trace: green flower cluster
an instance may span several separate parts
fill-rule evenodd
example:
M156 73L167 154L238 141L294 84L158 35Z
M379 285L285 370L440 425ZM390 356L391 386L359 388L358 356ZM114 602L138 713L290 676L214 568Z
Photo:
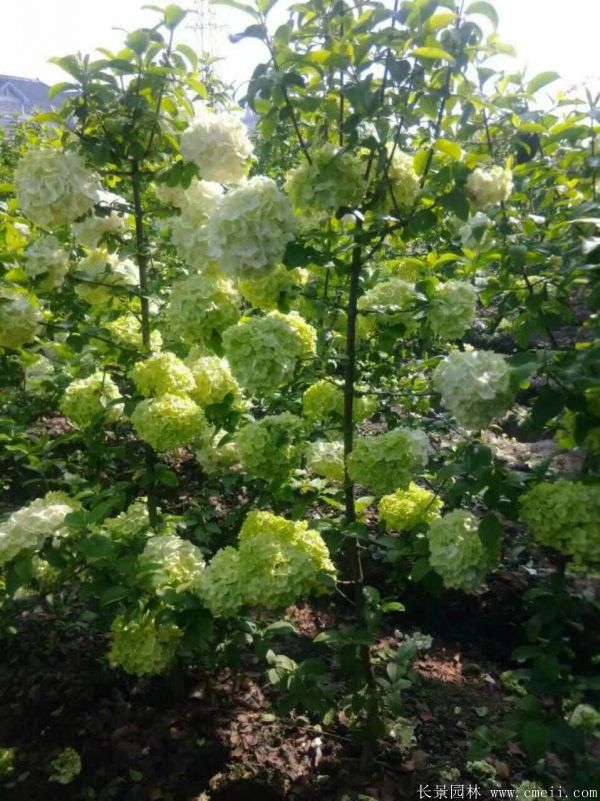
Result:
M124 348L138 351L142 349L143 345L141 329L140 323L134 314L125 314L119 316L112 320L102 323L102 327L108 331L116 344ZM153 352L160 351L162 346L162 338L160 332L156 331L152 331L150 345Z
M569 725L575 728L579 728L590 734L600 733L600 711L588 704L578 704L573 710L569 717Z
M176 535L160 535L149 538L140 557L141 566L152 565L154 569L152 575L152 584L159 593L167 589L172 589L179 593L188 591L197 594L200 590L202 573L206 565L200 548Z
M472 350L463 352L455 351L451 353L439 364L434 373L433 380L434 388L441 394L444 403L460 425L470 430L482 430L495 418L507 411L511 404L513 396L510 385L510 368L504 356L488 351Z
M459 339L463 335L473 321L476 311L477 293L475 288L467 282L455 280L451 280L437 285L433 302L427 318L433 333L447 340Z
M418 322L414 315L413 308L416 298L414 285L399 278L394 277L377 284L360 297L357 305L359 310L365 317L364 328L367 333L379 326L403 325L407 334L417 328Z
M125 540L130 539L141 533L147 534L151 531L146 497L140 497L131 503L126 510L111 518L107 518L100 524L94 528L95 533L103 534L117 540ZM158 533L166 535L174 533L175 528L174 524L159 521Z
M304 359L310 358L316 354L317 332L315 328L311 325L296 311L285 314L275 310L269 313L268 317L282 320L288 323L300 340L301 344L300 356Z
M24 550L35 551L41 547L47 537L52 535L59 539L67 533L64 523L66 516L79 508L79 504L62 492L48 492L44 497L35 499L20 509L13 512L5 522L0 525L0 565L6 564L18 555Z
M393 199L399 208L406 210L411 208L416 200L419 189L419 178L414 168L413 159L410 155L395 148L388 167L388 178L391 186L388 190L390 197L393 191ZM392 149L389 147L388 152Z
M81 428L86 428L96 421L102 415L106 423L112 423L122 416L124 408L123 404L113 402L122 398L116 385L109 375L99 370L84 379L78 379L70 383L66 389L60 403L60 409L70 422Z
M237 322L239 318L240 295L230 281L221 274L211 271L203 273L191 275L176 283L173 289L166 312L166 321L169 331L187 342L208 341L215 335L221 335L223 331Z
M331 417L342 418L344 411L344 394L342 388L325 379L321 379L306 389L303 395L303 410L306 417L313 423L326 423ZM367 396L361 396L354 399L353 410L353 416L354 422L360 422L372 416L377 409L376 398Z
M302 420L288 411L277 415L270 415L244 426L237 434L236 442L240 460L245 470L251 475L270 481L284 481L300 466L302 450L301 440L303 432Z
M165 351L151 356L143 361L137 363L133 366L130 375L139 393L147 397L168 394L181 394L190 393L195 387L194 376L188 367L172 352Z
M561 479L554 482L540 482L521 497L520 517L527 524L535 538L544 545L551 547L573 557L576 562L585 565L600 562L600 486Z
M315 474L326 478L331 481L343 482L345 477L344 468L344 449L343 442L339 441L318 440L310 443L307 447L305 454L307 467Z
M365 168L360 159L353 154L338 148L330 142L311 151L311 163L304 161L297 167L290 171L284 187L295 209L300 212L314 213L315 210L331 212L342 206L354 206L360 202L365 188L364 174Z
M0 747L0 777L6 777L13 773L15 768L16 752L16 748L10 748Z
M71 783L81 772L82 768L82 764L80 756L76 750L70 747L66 747L51 763L51 773L49 777L49 781L58 783L64 785Z
M138 268L132 260L128 259L119 260L117 253L110 253L102 248L89 251L86 256L78 262L76 270L76 278L78 282L75 288L76 294L89 304L97 309L110 308L114 306L117 299L130 299L130 293L127 287L134 286L138 283Z
M222 474L230 472L231 468L239 464L240 459L236 442L231 440L222 444L222 441L227 433L223 430L215 432L211 430L203 440L200 446L195 451L195 455L198 463L205 473L209 475Z
M61 225L72 222L90 210L96 201L99 187L96 178L87 168L82 158L76 152L48 149L27 152L22 158L16 167L14 176L17 201L24 214L37 225L42 227Z
M383 495L392 492L397 488L407 487L413 477L424 469L429 455L429 443L425 433L417 429L399 428L383 434L358 437L347 461L348 472L352 480L368 488L377 495Z
M421 487L411 481L407 489L398 489L394 493L381 497L378 506L379 515L388 528L400 531L410 531L423 524L429 524L438 516L443 504L441 500L435 496L433 492Z
M128 618L123 615L116 616L112 624L112 643L109 654L109 660L112 666L120 666L128 673L139 676L160 674L166 670L175 657L181 637L181 631L175 624L159 623L155 614L147 611L136 613Z
M159 452L167 452L191 444L202 437L206 432L208 425L203 411L191 398L184 395L165 394L155 398L146 399L138 404L131 415L131 421L138 435L153 448Z
M287 520L271 513L256 510L249 513L239 534L239 550L229 547L218 552L203 573L201 598L215 616L227 617L235 615L244 605L263 606L273 609L283 608L308 593L325 591L321 574L335 575L335 570L326 545L317 531L309 530L307 522Z
M496 565L498 561L484 547L478 534L479 520L466 510L455 510L432 521L428 535L430 554L429 560L432 567L442 578L444 585L448 588L455 588L468 592L477 588Z
M223 345L233 374L240 384L252 394L261 395L271 395L279 388L290 381L303 348L303 342L297 333L287 320L270 316L245 318L240 323L227 329L223 337Z
M3 286L0 290L0 347L15 349L32 342L37 335L40 318L40 313L37 307L33 305L25 294L18 290Z
M238 287L241 294L253 307L267 311L277 309L281 298L290 293L295 287L305 285L309 275L307 270L300 268L289 270L283 265L278 265L271 270L239 279Z
M201 406L221 403L229 394L236 398L240 397L240 387L232 374L227 360L214 355L196 356L191 354L186 361L195 382L194 388L188 392L190 397Z

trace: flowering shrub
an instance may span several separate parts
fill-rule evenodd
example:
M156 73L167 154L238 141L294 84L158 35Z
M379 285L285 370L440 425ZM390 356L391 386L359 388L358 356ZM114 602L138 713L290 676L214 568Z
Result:
M253 307L267 311L277 309L281 298L291 292L296 287L307 283L308 277L308 271L301 268L289 270L279 264L271 270L241 278L238 283L238 287L241 294Z
M287 314L283 314L277 311L271 311L267 317L283 320L290 326L297 335L300 341L300 355L302 359L307 359L316 354L317 333L315 328L304 320L298 312L294 311Z
M201 593L202 601L215 617L232 617L236 615L244 604L243 588L240 582L240 554L235 548L228 546L217 551L202 574L201 587Z
M185 394L192 391L195 387L194 376L188 367L172 353L167 351L153 355L146 360L136 363L132 369L130 375L139 393L147 397L168 394Z
M126 225L125 218L113 210L109 215L101 216L90 215L81 221L73 224L72 228L75 238L85 247L91 249L97 249L106 234L119 234L125 231Z
M6 521L0 525L0 565L6 564L24 551L34 551L39 550L47 537L52 536L60 539L65 534L63 527L67 516L78 508L78 504L62 492L49 492L44 497L36 499L20 509L12 513Z
M192 125L181 135L181 152L184 160L196 164L203 179L223 183L238 183L245 177L252 152L252 148L245 125L240 117L230 113L215 113L208 109L199 109L192 121Z
M201 406L205 406L222 402L229 395L237 398L240 394L240 388L232 374L227 360L213 355L194 357L188 357L187 363L194 381L194 386L189 392L190 397Z
M267 177L256 176L225 194L212 213L207 224L207 247L210 258L215 260L223 271L244 276L256 274L272 268L281 262L287 244L293 237L295 226L294 217L288 199L278 188L274 181Z
M600 486L561 479L554 482L542 482L534 486L522 497L520 516L530 529L533 535L539 542L571 556L579 564L592 564L600 562Z
M240 315L239 308L240 300L239 295L229 280L219 274L211 273L191 275L176 283L171 294L166 314L166 320L169 331L190 343L201 341L208 341L213 337L221 334L238 320Z
M352 480L364 485L378 495L383 495L399 488L408 486L411 479L425 468L429 453L429 446L426 434L418 429L399 428L386 433L374 436L363 436L356 438L353 449L348 458L347 467Z
M511 170L498 166L494 166L489 169L478 167L469 175L466 186L467 192L472 199L478 209L481 209L498 204L507 200L512 192L513 184Z
M172 240L175 245L180 256L189 266L199 271L203 271L211 266L207 248L207 224L209 217L223 194L223 189L220 184L208 181L193 181L188 189L184 190L180 187L167 187L160 184L156 191L162 201L181 207L181 213L177 216L169 219Z
M15 185L17 201L24 214L36 224L42 227L60 225L72 222L89 211L97 200L98 186L95 176L89 171L80 155L72 151L48 150L30 150L19 162L15 171Z
M407 333L416 329L418 322L415 318L412 309L415 303L415 293L414 286L399 278L391 278L376 285L358 299L358 309L366 315L366 321L368 329L372 329L377 325L390 325L403 324Z
M325 210L331 211L343 206L354 206L359 202L364 191L364 165L360 159L351 153L337 148L333 144L329 143L311 151L311 163L305 160L290 172L285 183L285 189L290 198L295 209L300 212L310 212Z
M312 422L323 423L332 417L342 418L344 409L344 399L343 388L325 379L321 379L306 389L303 395L303 410L306 417ZM375 397L362 396L355 399L353 409L353 418L356 423L371 417L375 413L377 406Z
M187 592L192 592L197 594L200 590L202 574L205 566L205 561L199 548L188 541L184 540L176 535L162 535L149 538L140 557L141 565L152 565L154 569L151 578L152 584L159 593L167 589L173 589L176 593Z
M113 402L121 399L119 389L109 375L100 371L96 372L84 379L78 379L70 383L66 389L60 403L60 409L69 421L81 428L85 428L91 425L103 416L107 423L114 422L122 416L124 408L123 404Z
M128 618L122 615L117 616L112 623L112 642L109 655L111 665L120 667L128 673L139 676L152 675L164 672L174 660L181 637L181 631L176 625L159 622L156 615L148 611L138 612Z
M588 704L578 704L571 713L568 720L570 726L581 729L590 733L600 733L600 711Z
M240 384L252 394L263 395L271 395L279 388L290 381L303 349L303 342L288 321L274 316L244 318L238 325L228 328L223 335L223 346L233 374Z
M76 293L86 302L95 307L101 307L113 304L118 298L127 299L127 287L136 285L138 278L138 270L135 264L129 259L119 260L117 254L108 253L105 249L94 249L78 262L76 269L76 278L78 282L75 289Z
M102 523L91 528L96 533L105 535L112 539L118 541L124 541L132 539L141 534L147 536L153 533L150 527L147 498L143 497L137 499L130 504L126 510L113 517L105 519ZM156 529L157 533L167 536L175 533L175 524L159 519Z
M240 460L237 445L237 443L233 440L222 442L227 433L222 430L215 432L214 434L211 429L202 440L200 447L196 447L195 454L198 463L205 473L212 475L225 474L230 473L232 467L238 465Z
M464 352L454 351L439 364L434 374L434 387L441 395L445 405L460 424L469 430L479 430L486 427L494 418L500 416L509 408L513 397L510 385L510 369L505 358L501 355L485 351L473 350Z
M477 292L472 285L463 281L449 280L436 286L435 296L430 310L428 314L428 321L434 333L446 340L458 339L466 332L473 320L476 312Z
M130 350L139 351L142 349L142 337L140 323L134 314L125 314L117 317L112 320L102 323L102 327L106 329L117 345ZM151 331L151 350L155 352L160 350L162 346L162 337L159 331Z
M156 398L147 399L138 403L131 416L131 421L138 435L153 448L159 452L165 452L189 445L203 436L208 428L205 416L202 410L192 399L184 395L164 394Z
M29 278L35 280L42 276L40 287L48 290L57 289L62 285L69 268L69 255L54 235L44 235L27 247L24 256L24 267Z
M339 441L318 440L309 444L306 449L306 465L312 472L329 480L341 482L344 480L344 450L343 443Z
M412 157L408 154L396 148L389 163L387 177L389 181L388 193L392 199L392 205L396 205L401 209L410 209L415 202L419 191L419 177L415 171ZM388 153L392 149L388 147Z
M446 587L460 589L466 592L472 591L481 584L497 562L484 547L478 534L479 522L475 516L464 510L455 510L432 521L428 535L430 552L429 561L434 570L441 576Z
M398 489L393 493L382 497L378 504L379 516L388 528L400 531L410 531L418 526L431 523L439 514L443 504L441 500L431 491L421 487L411 481L407 489Z
M241 462L245 470L254 476L268 480L282 481L289 477L293 470L300 466L302 449L300 444L303 428L301 419L287 411L277 415L267 416L240 429L236 439L237 448Z
M0 347L9 348L18 348L33 341L38 333L39 329L40 313L37 307L21 292L11 287L0 287Z

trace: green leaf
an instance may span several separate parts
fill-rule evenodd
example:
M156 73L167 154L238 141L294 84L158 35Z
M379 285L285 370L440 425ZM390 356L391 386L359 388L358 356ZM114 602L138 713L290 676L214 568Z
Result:
M265 630L265 634L273 635L292 634L298 635L298 631L291 622L283 620L279 620L269 625Z
M60 82L53 85L49 88L48 96L50 100L54 99L57 95L65 91L70 90L77 90L78 86L70 82Z
M441 48L435 47L419 47L412 51L411 55L415 56L419 58L424 58L436 60L444 60L450 62L454 62L454 57Z
M222 5L230 7L236 9L253 17L254 19L259 20L260 16L255 9L251 6L237 1L239 0L212 0L213 4L218 5Z
M144 30L138 30L130 33L126 39L126 45L139 56L145 52L150 43L150 37L148 32Z
M483 0L479 0L471 4L466 10L466 14L480 14L488 18L493 23L494 28L498 28L499 20L496 10L492 4Z
M533 427L538 431L542 430L547 422L562 412L565 404L565 397L562 391L551 386L547 385L541 388L535 402L532 410L531 419Z
M441 201L444 207L449 211L453 212L460 219L466 221L469 216L469 203L466 194L461 190L456 188L449 193L441 197ZM453 260L457 260L455 256Z
M101 594L100 601L101 606L107 606L117 602L127 597L129 591L127 587L115 586L109 588Z
M411 581L418 582L428 574L432 569L428 559L426 558L419 558L414 564L411 571L410 576Z
M169 4L164 11L164 23L167 28L172 31L180 24L187 15L188 12L175 4Z
M549 727L540 721L527 721L523 726L520 733L523 744L531 760L536 761L544 755L548 748L551 740Z
M542 88L560 78L558 73L551 71L546 71L541 73L540 73L528 82L527 87L527 91L529 94L533 94Z
M500 544L502 536L502 528L500 523L495 515L491 514L484 517L480 521L478 531L479 537L483 546L490 555L494 558L498 555L500 548Z
M443 138L436 141L435 145L436 149L448 155L455 160L459 161L462 156L462 148L456 143Z
M194 50L189 46L184 44L180 44L176 46L175 50L183 54L187 58L191 65L194 70L197 70L198 66L198 59L197 55Z

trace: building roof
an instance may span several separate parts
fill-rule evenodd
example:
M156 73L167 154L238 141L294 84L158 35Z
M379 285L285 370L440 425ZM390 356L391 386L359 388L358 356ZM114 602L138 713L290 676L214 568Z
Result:
M37 79L30 79L16 76L0 74L0 90L8 85L19 94L23 96L25 102L29 105L38 108L47 109L53 105L49 98L49 85Z

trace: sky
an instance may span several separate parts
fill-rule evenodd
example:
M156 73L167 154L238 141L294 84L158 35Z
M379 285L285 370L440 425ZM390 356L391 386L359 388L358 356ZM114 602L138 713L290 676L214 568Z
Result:
M141 10L145 1L164 6L164 0L14 0L0 0L2 23L0 29L0 73L38 79L51 83L67 79L61 70L47 61L50 57L79 51L92 53L99 45L116 51L122 44L124 33L119 28L128 30L145 25L154 19L153 12ZM503 40L515 46L518 52L515 67L525 67L531 75L547 70L559 72L564 80L561 87L589 82L600 87L600 62L597 39L600 28L600 0L492 0L500 17L499 33ZM222 76L236 85L240 95L253 67L264 58L263 45L256 40L246 40L234 45L229 42L228 35L244 29L249 22L245 15L231 8L212 7L213 34L208 39L215 54L223 58L220 67ZM190 15L181 39L199 49L202 34L193 26L198 17ZM273 13L275 21L284 14L288 0L280 0ZM179 0L180 5L191 8L209 0Z

